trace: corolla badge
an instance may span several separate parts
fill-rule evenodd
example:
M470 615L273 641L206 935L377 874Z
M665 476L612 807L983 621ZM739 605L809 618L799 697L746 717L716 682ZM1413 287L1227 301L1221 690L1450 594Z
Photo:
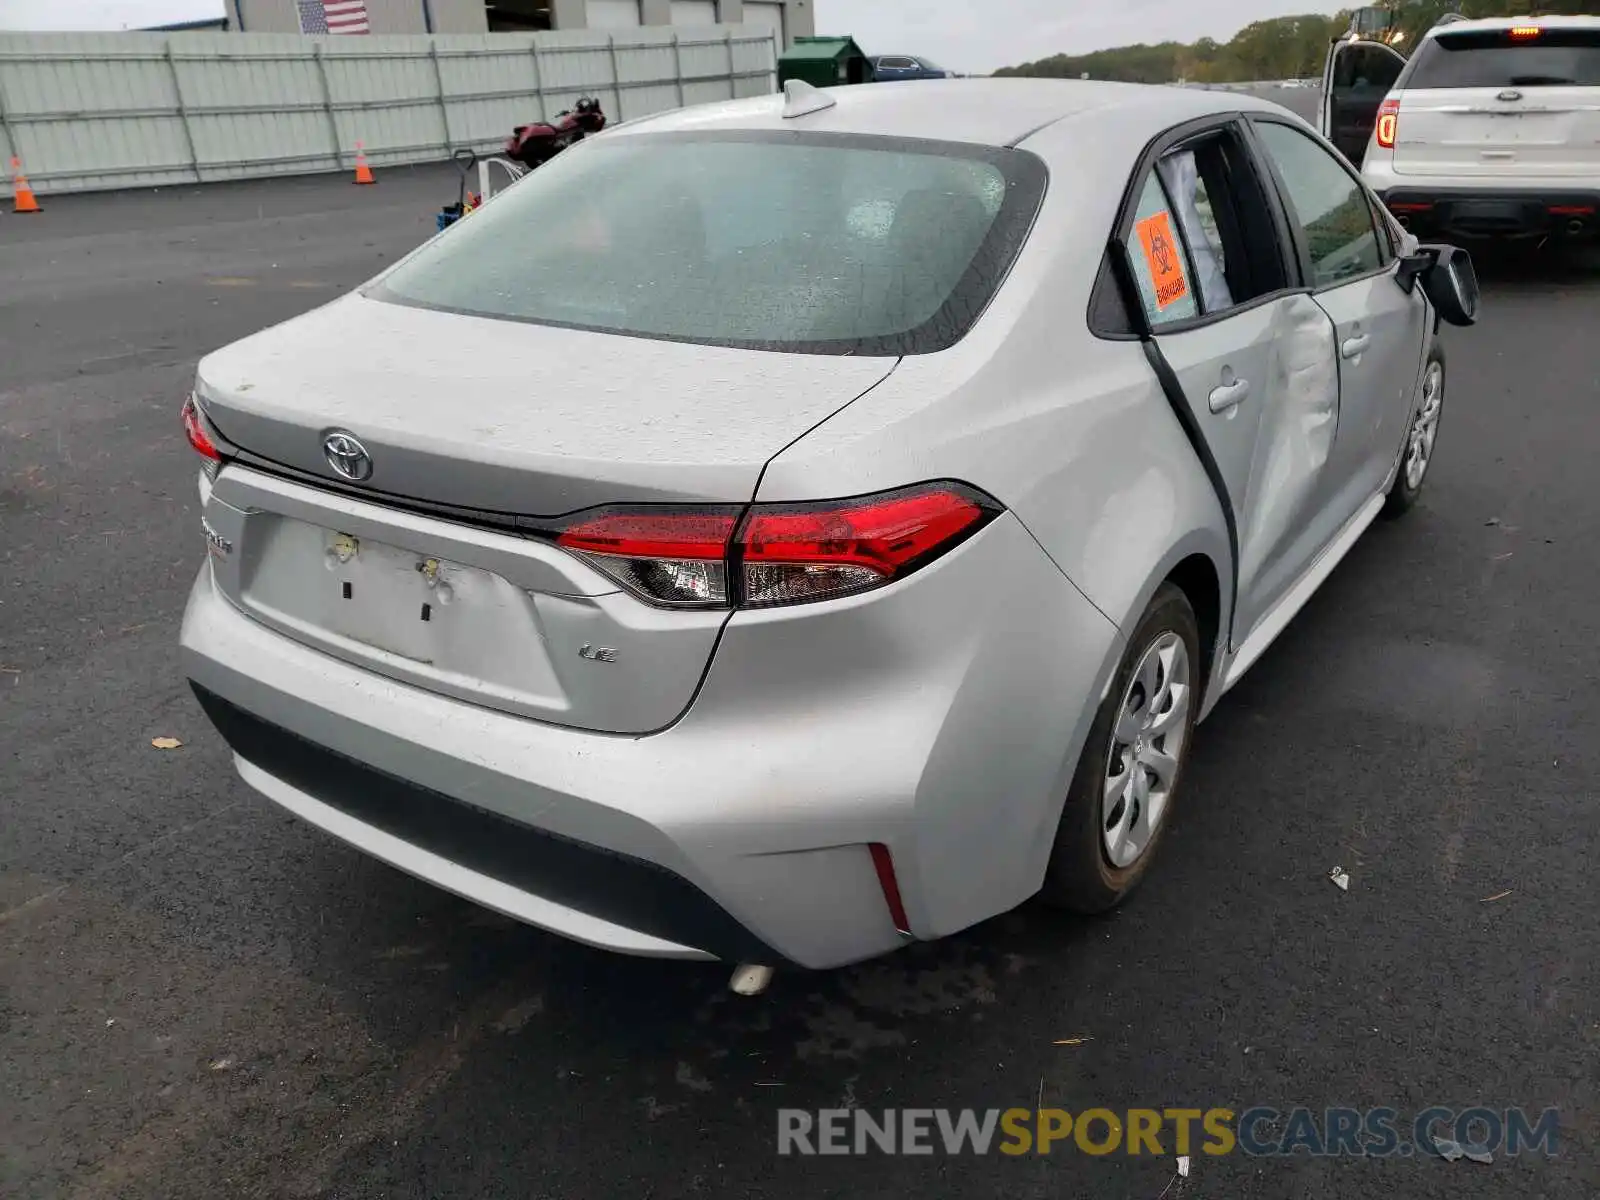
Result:
M343 478L357 482L366 481L373 473L373 462L365 446L353 435L343 430L333 430L323 438L323 447L327 460L334 471Z

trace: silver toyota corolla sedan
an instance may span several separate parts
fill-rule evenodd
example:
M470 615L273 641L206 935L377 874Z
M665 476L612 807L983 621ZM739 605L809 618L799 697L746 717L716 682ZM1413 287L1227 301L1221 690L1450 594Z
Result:
M1450 247L1421 247L1388 218L1345 160L1285 109L1235 94L1088 83L977 79L789 93L680 111L623 125L562 155L353 294L206 357L183 419L199 454L206 554L182 627L183 666L247 783L292 813L400 869L515 918L599 947L640 955L830 968L963 929L1038 895L1081 912L1115 906L1146 873L1174 813L1196 724L1263 652L1379 513L1403 513L1424 486L1445 398L1439 320L1470 324L1478 296L1469 258Z

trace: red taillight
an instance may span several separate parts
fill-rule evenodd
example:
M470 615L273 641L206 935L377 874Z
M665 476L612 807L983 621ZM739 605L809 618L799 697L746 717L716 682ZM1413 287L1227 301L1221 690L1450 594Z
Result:
M567 527L559 536L558 543L566 548L588 553L692 559L723 559L735 524L736 512L653 510L603 512Z
M1376 139L1379 146L1385 149L1393 149L1396 144L1400 105L1398 100L1386 99L1379 108L1376 125Z
M185 400L182 410L182 419L185 433L190 444L197 453L214 462L221 462L222 455L210 437L193 395Z
M793 603L862 590L886 582L953 544L985 519L985 508L965 489L943 484L836 504L756 507L741 530L746 604L757 606Z
M646 599L674 606L721 607L729 603L726 562L730 540L737 520L737 509L688 510L661 508L602 511L568 526L557 538L557 544L579 553L594 566Z
M867 590L904 575L957 545L999 510L994 502L960 484L932 484L850 501L754 506L740 526L736 508L685 509L663 506L602 510L583 515L560 531L556 544L576 553L644 599L671 606L716 607L740 606L765 607L825 599Z
M1509 34L1511 39L1515 41L1524 41L1538 39L1543 33L1542 27L1536 26L1515 26L1510 29Z

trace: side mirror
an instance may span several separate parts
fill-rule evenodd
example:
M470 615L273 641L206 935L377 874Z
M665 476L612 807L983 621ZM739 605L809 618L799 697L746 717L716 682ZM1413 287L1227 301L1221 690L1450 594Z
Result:
M1421 248L1435 260L1420 276L1424 292L1443 321L1458 326L1469 326L1475 323L1480 296L1479 282L1470 254L1466 251L1451 245L1435 245Z

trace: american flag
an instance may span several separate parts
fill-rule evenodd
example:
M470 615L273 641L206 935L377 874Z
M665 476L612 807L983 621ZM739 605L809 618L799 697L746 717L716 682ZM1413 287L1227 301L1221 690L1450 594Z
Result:
M296 0L302 34L369 34L370 28L365 0Z

